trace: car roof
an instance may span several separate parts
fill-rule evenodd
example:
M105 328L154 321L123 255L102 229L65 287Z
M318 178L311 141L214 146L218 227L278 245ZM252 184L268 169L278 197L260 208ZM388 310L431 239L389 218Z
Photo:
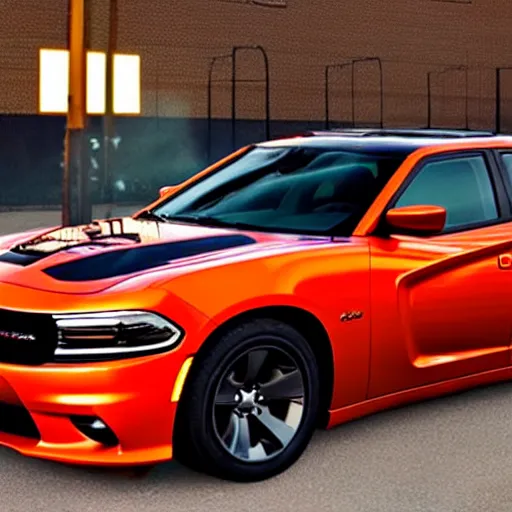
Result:
M512 145L512 136L498 135L492 132L471 130L411 129L381 129L349 128L318 131L309 131L298 135L285 137L257 144L261 147L303 147L353 150L363 150L378 153L385 152L411 153L416 150L424 147L454 145L469 141L476 146L480 143L488 144L491 140L499 142L508 142Z

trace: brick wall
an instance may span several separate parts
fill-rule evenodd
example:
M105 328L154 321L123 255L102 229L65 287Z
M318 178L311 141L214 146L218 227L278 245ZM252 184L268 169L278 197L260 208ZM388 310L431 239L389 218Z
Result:
M264 7L266 0L120 0L119 51L140 53L142 57L143 87L143 114L147 116L204 118L206 114L206 89L209 62L212 57L229 52L233 45L264 45L270 59L272 118L282 120L322 120L324 116L324 66L352 57L377 55L383 59L385 99L384 119L386 125L422 125L426 123L426 73L450 65L469 65L468 102L470 125L476 128L492 127L494 122L494 66L512 64L512 5L509 0L436 1L430 0L285 0L285 7ZM43 4L39 0L0 0L0 113L34 113L37 108L38 46L65 47L67 0L52 0ZM462 71L433 77L432 121L434 125L463 126L465 119L465 76ZM356 74L356 117L359 122L379 121L378 74L374 64L359 65ZM331 110L333 120L349 120L351 115L349 90L350 74L347 70L332 73ZM264 110L262 84L240 84L238 117L249 119L263 118ZM92 44L95 49L105 49L107 21L106 0L90 0L92 4ZM240 55L238 74L243 79L262 78L263 69L256 53ZM215 84L213 117L230 117L230 93L228 85ZM504 77L504 125L512 129L512 92L512 71ZM219 65L214 75L219 79L230 78L229 65Z

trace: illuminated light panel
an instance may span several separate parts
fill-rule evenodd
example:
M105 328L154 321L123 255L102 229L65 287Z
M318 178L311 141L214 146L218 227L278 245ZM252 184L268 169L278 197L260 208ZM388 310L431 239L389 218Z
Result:
M46 114L66 114L68 110L69 78L69 50L40 49L39 92L39 112ZM113 113L119 115L130 115L141 114L141 60L139 55L131 55L115 54L113 62ZM87 114L96 115L106 114L106 54L102 52L91 51L87 52L86 101Z
M113 64L113 110L114 114L140 114L141 109L140 64L140 56L136 55L127 55L115 54Z
M68 109L69 73L69 59L67 50L40 49L40 56L39 83L39 111L42 113L67 113Z
M87 52L87 72L86 85L87 95L86 102L87 114L105 114L106 98L106 54L101 52Z

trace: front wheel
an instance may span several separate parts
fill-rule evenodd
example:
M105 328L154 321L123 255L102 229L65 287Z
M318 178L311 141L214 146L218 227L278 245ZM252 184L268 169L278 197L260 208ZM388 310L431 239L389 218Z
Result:
M262 319L245 323L228 332L206 353L196 360L179 407L174 444L177 458L188 465L222 478L237 481L256 481L266 479L284 471L296 461L307 447L316 426L319 400L319 371L313 351L303 336L289 325L271 319Z

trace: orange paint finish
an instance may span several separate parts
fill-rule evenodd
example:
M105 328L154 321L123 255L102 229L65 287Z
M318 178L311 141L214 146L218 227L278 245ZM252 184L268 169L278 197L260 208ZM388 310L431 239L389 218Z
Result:
M446 211L443 207L414 205L405 207L391 209L386 214L386 220L387 224L396 228L407 230L415 230L426 234L431 233L438 233L444 228L446 221Z
M394 408L411 403L430 399L470 389L476 387L512 380L512 367L499 369L441 382L436 384L420 387L382 396L346 407L331 411L330 420L326 428L332 428L340 424L355 420L381 411Z
M368 377L368 363L370 351L370 305L369 252L366 240L344 239L336 242L305 243L301 249L293 245L288 251L284 248L274 256L264 253L261 257L248 259L238 258L229 265L229 274L226 274L226 262L222 261L217 265L200 265L188 267L187 271L162 286L196 307L211 319L206 334L213 331L216 327L245 312L267 307L282 306L294 307L314 315L323 325L331 341L336 372L333 399L336 408L362 400L366 397ZM359 310L365 313L363 318L355 322L341 323L340 318L342 313L349 310Z
M473 231L473 241L470 246L455 236L451 237L451 245L445 240L438 245L434 236L425 244L420 244L416 239L394 236L387 240L370 238L372 257L372 347L370 398L397 392L406 388L423 386L466 375L488 371L508 365L511 327L509 285L512 285L512 274L504 273L497 265L499 253L512 250L512 240L500 243L483 244L488 228ZM479 241L483 245L474 249L474 244Z
M42 456L61 461L124 465L167 460L172 457L171 442L176 404L170 402L174 381L187 354L179 350L174 353L121 362L74 365L47 365L42 368L27 368L0 364L0 374L31 414L42 436L38 443L14 441L14 436L0 433L0 444L12 447L27 455ZM72 415L98 416L118 435L120 445L114 448L104 447L92 441L78 431L68 418Z
M182 364L195 352L203 339L207 318L182 301L176 301L171 294L153 289L139 292L136 304L127 293L124 299L117 293L89 295L84 303L84 296L70 296L0 284L0 297L9 297L10 308L22 311L97 311L117 309L150 309L157 312L174 311L186 333L184 340L177 348L164 354L103 363L61 364L47 364L40 367L19 366L0 363L0 402L23 405L31 414L42 438L39 442L0 432L0 444L15 449L24 454L64 462L105 465L133 465L164 461L172 458L172 434L177 404L171 402L172 392ZM120 443L116 448L105 447L87 438L69 420L70 415L98 416L116 433Z
M186 333L177 347L164 354L110 362L70 364L55 363L34 367L0 363L0 402L25 406L41 433L40 441L0 432L0 444L28 455L69 462L114 465L142 464L170 459L177 404L170 399L183 362L197 354L215 330L237 316L266 308L287 307L314 317L326 332L332 353L334 378L330 408L330 426L389 407L511 377L510 354L512 319L510 312L512 281L512 222L456 233L424 237L400 235L378 236L373 231L384 216L389 201L422 158L449 151L511 146L493 138L489 141L465 141L419 149L409 156L368 210L351 237L339 238L252 233L182 225L165 226L149 244L229 234L252 236L254 244L182 258L149 270L102 280L86 282L56 281L44 272L44 260L15 271L7 264L0 264L0 307L24 312L73 313L135 309L156 312L176 323ZM73 415L99 416L116 434L120 444L114 448L104 447L81 434L68 418ZM440 209L420 206L388 214L402 227L439 227ZM71 261L82 256L62 253L52 257L54 264ZM8 248L16 238L0 240L0 247ZM214 172L227 159L201 173Z

